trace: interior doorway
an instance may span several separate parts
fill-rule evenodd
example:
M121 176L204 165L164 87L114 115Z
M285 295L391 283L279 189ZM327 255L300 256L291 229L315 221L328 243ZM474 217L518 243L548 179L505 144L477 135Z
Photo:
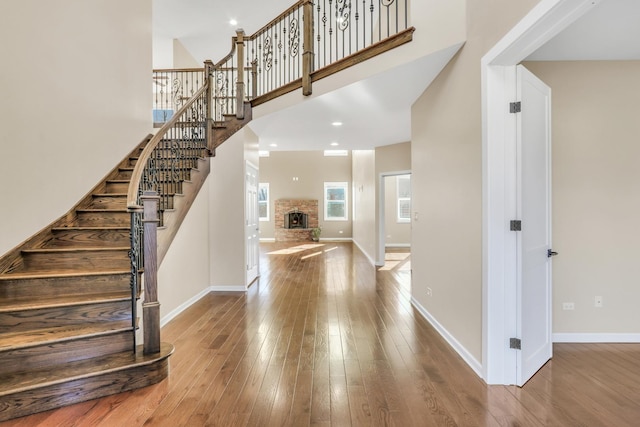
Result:
M520 378L518 370L521 366L519 349L512 345L523 328L528 328L518 311L518 281L523 272L518 250L519 244L517 233L509 225L511 221L518 220L518 151L514 136L517 131L517 121L508 108L511 102L517 101L516 65L588 11L596 3L591 1L549 0L540 3L482 58L483 136L483 343L483 375L488 384L517 384Z
M387 252L410 252L411 238L411 171L404 171L386 172L379 175L378 217L378 231L377 266L384 266L387 260Z

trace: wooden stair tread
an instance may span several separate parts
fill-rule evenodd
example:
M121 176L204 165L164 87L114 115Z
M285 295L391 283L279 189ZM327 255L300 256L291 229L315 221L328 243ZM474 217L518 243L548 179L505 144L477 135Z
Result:
M100 230L109 231L124 231L122 230L130 231L130 227L118 226L73 226L68 226L58 227L54 227L50 230L55 231L96 231Z
M29 310L33 310L42 308L65 307L88 304L95 304L105 302L123 301L131 299L131 294L124 292L118 292L116 293L107 293L92 295L57 296L47 297L40 297L36 299L28 297L5 299L0 300L0 313L8 311Z
M128 195L125 193L96 193L92 194L92 197L125 197Z
M81 325L71 325L42 328L30 331L11 332L0 334L0 351L5 351L51 344L55 343L80 339L93 336L107 335L132 329L132 325L130 320L121 320L120 321L93 323L89 323Z
M22 253L27 254L34 254L39 253L43 254L68 253L76 252L83 253L81 252L103 251L107 251L111 252L118 251L126 251L130 250L130 246L112 247L108 247L97 246L93 247L72 247L50 248L42 248L26 249L22 250Z
M95 358L87 359L66 364L64 369L50 370L46 368L22 372L13 373L0 376L0 396L17 393L80 379L94 377L131 368L149 365L170 356L173 351L173 346L163 342L159 353L151 354L144 354L140 348L135 352L123 352Z
M124 209L120 209L114 208L116 209L92 208L84 208L82 209L77 209L76 212L85 213L87 212L92 213L102 213L119 212L123 212L127 213L128 212L126 208Z
M101 270L97 271L94 269L90 271L79 271L76 269L72 270L58 270L49 272L37 271L19 271L8 273L0 274L0 283L4 280L33 279L58 278L71 278L85 276L97 276L110 275L131 274L130 270L114 269L116 270Z

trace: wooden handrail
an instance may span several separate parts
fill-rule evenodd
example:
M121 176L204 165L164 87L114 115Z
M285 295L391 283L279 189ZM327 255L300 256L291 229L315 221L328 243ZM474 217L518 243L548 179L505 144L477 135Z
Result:
M138 192L143 172L152 153L164 136L179 120L187 109L191 107L198 98L207 90L208 82L205 83L184 106L177 111L169 121L165 123L153 137L142 151L133 171L127 194L127 206L129 210L138 208Z
M301 7L305 3L310 0L298 0L295 4L291 6L275 18L261 28L252 35L245 38L249 40L253 40L259 36L263 32L276 23L281 20L292 12Z
M214 64L214 69L218 70L218 69L222 68L220 66L224 64L232 58L236 50L237 38L238 37L234 36L232 38L232 47L229 53L222 59Z
M151 71L156 72L203 72L205 68L178 68L174 69L154 69Z

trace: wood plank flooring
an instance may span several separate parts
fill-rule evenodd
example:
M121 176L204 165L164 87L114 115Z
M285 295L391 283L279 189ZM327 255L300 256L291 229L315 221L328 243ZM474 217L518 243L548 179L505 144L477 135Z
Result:
M245 294L209 294L167 325L162 332L164 341L174 343L176 350L170 361L170 377L157 385L6 422L0 426L15 426L324 426L640 426L640 344L554 345L554 358L523 388L485 385L410 304L410 257L392 254L388 265L377 272L358 249L350 243L269 244L261 244L261 278Z

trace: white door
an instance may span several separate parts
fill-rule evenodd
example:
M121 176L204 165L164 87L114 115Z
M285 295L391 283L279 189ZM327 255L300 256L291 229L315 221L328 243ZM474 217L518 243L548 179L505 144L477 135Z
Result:
M521 220L521 231L517 233L518 238L517 295L517 328L518 336L521 340L521 348L517 357L517 385L522 386L552 357L551 318L551 260L550 255L551 245L551 178L550 162L551 148L551 89L522 66L517 66L517 86L518 98L521 102L521 112L516 114L517 125L518 179L518 216Z
M258 235L259 231L258 196L258 173L255 167L248 163L246 165L246 180L245 185L246 199L245 203L246 229L246 286L254 281L258 275L259 245L259 239Z

